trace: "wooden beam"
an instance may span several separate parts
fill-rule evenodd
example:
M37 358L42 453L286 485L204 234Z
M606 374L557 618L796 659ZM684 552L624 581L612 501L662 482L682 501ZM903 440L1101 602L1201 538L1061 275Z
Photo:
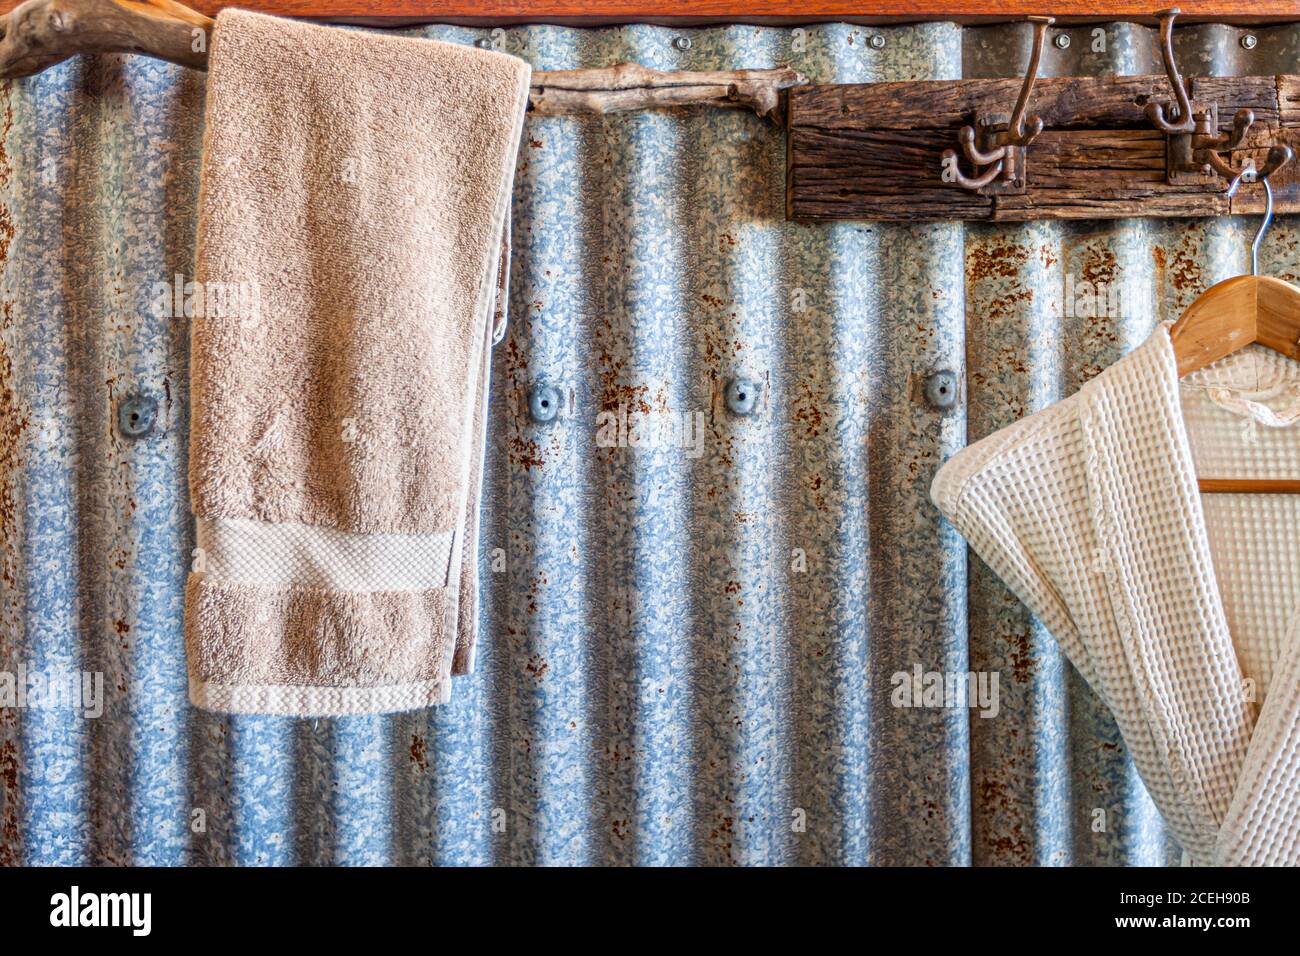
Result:
M211 17L226 5L278 15L326 19L393 19L409 22L559 22L563 23L638 22L681 23L702 22L787 23L833 21L860 23L891 23L944 20L966 23L1006 22L1032 15L1054 15L1061 24L1125 20L1153 24L1156 5L1147 0L797 0L590 0L325 0L250 0L229 4L214 0L197 0L193 7ZM1293 0L1180 0L1181 22L1207 21L1256 23L1296 20L1299 13ZM19 6L15 0L0 0L0 14Z
M1151 127L1143 112L1147 102L1170 99L1168 80L1162 76L1043 78L1035 86L1029 112L1042 117L1046 128L1027 150L1027 188L1022 192L980 196L942 178L941 153L957 145L957 132L978 114L1007 113L1018 91L1020 80L968 80L799 87L790 91L788 113L788 214L800 221L870 220L911 222L957 220L1014 221L1045 219L1205 216L1262 210L1261 190L1245 184L1230 201L1222 177L1191 175L1172 186L1166 179L1166 136ZM1236 109L1251 108L1257 118L1241 145L1224 156L1238 169L1250 158L1261 168L1270 146L1278 142L1300 150L1300 76L1196 78L1189 89L1195 104L1216 104L1221 127L1227 127ZM1300 211L1300 173L1293 162L1272 176L1279 212Z

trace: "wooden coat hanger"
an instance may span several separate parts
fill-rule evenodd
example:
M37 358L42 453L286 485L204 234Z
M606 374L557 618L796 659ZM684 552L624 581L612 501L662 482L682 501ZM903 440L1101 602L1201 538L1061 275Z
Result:
M1274 146L1257 178L1263 183L1266 195L1265 216L1251 246L1251 273L1217 283L1191 303L1170 330L1180 379L1254 342L1300 362L1300 289L1276 277L1258 275L1258 249L1273 215L1273 192L1267 176L1292 158L1292 150L1285 146ZM1202 493L1300 493L1300 478L1294 479L1198 479L1199 488ZM1240 178L1230 186L1229 195L1236 190Z

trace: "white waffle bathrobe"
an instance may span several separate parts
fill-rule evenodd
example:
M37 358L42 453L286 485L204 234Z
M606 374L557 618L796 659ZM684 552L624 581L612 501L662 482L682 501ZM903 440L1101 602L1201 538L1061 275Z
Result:
M1042 621L1114 716L1149 792L1194 864L1300 864L1300 613L1300 556L1293 554L1300 539L1300 496L1208 496L1203 507L1196 470L1217 467L1214 477L1300 477L1300 427L1283 428L1295 409L1280 417L1266 399L1290 388L1293 405L1300 405L1300 377L1294 364L1252 348L1180 383L1167 323L1140 346L1071 396L964 449L940 469L931 488L933 500L979 555Z

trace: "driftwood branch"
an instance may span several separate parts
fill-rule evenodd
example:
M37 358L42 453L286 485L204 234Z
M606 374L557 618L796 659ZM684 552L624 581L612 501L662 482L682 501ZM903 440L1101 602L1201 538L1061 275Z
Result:
M29 0L0 18L0 79L33 75L79 53L136 53L201 70L205 69L213 20L172 0ZM720 72L663 72L628 63L616 67L534 73L529 108L541 114L604 113L695 104L750 109L779 123L781 92L806 80L790 68Z
M537 113L607 113L628 110L696 104L751 109L760 116L780 120L781 91L807 81L802 75L787 67L764 70L744 70L725 72L663 72L631 63L612 67L535 73L530 97L531 108Z
M0 79L33 75L80 53L137 53L199 69L205 69L211 19L172 0L28 0L0 18Z

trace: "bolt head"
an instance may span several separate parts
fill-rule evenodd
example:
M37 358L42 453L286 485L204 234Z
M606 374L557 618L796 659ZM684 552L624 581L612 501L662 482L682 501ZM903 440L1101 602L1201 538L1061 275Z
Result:
M145 437L153 431L158 415L158 404L156 399L146 394L134 392L121 399L117 408L118 429L121 435L129 439L137 439Z
M756 409L761 385L755 381L738 377L732 379L727 382L724 395L727 406L732 413L742 416L751 415Z
M1069 48L1071 44L1071 38L1069 34L1065 33L1060 33L1055 36L1053 42L1056 47L1063 50Z
M886 44L886 37L882 34L873 34L868 39L868 45L873 49L877 49L878 50L884 48Z
M690 49L692 45L692 42L690 38L686 36L679 36L674 38L673 43L674 48L680 51L685 51Z
M559 390L554 386L544 383L537 383L529 395L529 411L533 421L539 424L545 424L554 420L559 413L562 400Z
M939 410L944 410L952 408L958 403L958 379L954 371L944 369L935 371L928 376L924 386L925 398L932 408Z
M1254 49L1257 46L1258 40L1256 36L1252 34L1245 34L1240 39L1240 44L1243 49L1250 50Z

